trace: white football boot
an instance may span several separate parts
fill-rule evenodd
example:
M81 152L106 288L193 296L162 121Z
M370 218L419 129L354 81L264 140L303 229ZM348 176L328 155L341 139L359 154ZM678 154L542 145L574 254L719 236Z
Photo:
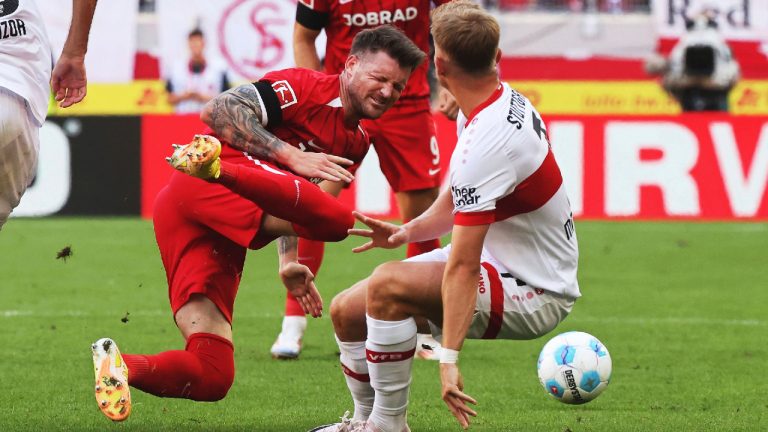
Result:
M308 431L309 432L383 432L374 424L369 420L362 421L349 419L349 411L347 411L341 419L340 423L319 426ZM401 432L410 432L410 428L406 425Z
M97 403L103 414L113 421L124 421L131 413L131 400L128 382L128 370L117 346L113 340L108 338L101 338L91 345L95 375L95 381L94 390Z
M290 360L298 358L302 348L302 340L307 324L307 320L305 316L285 316L283 320L281 332L272 346L270 351L273 358L281 360Z

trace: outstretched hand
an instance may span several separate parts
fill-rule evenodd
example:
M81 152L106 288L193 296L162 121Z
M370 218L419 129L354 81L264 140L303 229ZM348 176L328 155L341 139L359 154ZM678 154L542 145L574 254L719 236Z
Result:
M403 227L369 217L355 211L353 213L354 217L371 229L349 229L348 234L372 239L363 245L353 249L353 252L358 253L377 247L388 249L396 248L404 244L408 243L407 232Z
M477 404L476 400L463 392L464 385L462 376L456 363L440 363L440 374L442 386L442 398L450 410L461 426L465 429L469 428L470 421L469 416L476 417L477 413L471 408L466 403Z
M285 165L298 175L308 178L317 178L335 182L342 181L348 183L354 180L354 175L343 167L353 165L353 161L345 158L330 154L310 152L302 152L297 150L285 161Z
M54 67L51 78L51 87L54 93L55 100L59 102L60 107L65 108L75 104L83 100L86 95L87 89L87 84L86 71L84 63L84 56L73 56L62 54Z
M315 318L322 317L323 302L322 298L314 283L314 275L307 266L294 262L284 265L280 270L280 277L289 293L299 302L304 312Z

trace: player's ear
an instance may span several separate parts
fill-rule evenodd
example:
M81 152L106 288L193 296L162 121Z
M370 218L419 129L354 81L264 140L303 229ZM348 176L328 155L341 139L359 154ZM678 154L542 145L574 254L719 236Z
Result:
M495 64L497 65L499 64L502 57L502 53L500 49L498 47L496 53Z
M347 58L345 62L345 70L348 70L350 73L354 71L355 66L356 67L360 60L358 56L354 54L350 54Z

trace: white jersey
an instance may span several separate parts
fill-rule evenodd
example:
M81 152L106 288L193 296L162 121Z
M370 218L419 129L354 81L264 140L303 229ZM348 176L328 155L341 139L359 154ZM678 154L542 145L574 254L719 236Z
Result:
M514 277L533 287L575 298L580 296L577 279L578 247L569 203L560 171L549 146L544 125L539 115L528 100L505 84L501 84L489 99L482 104L467 118L460 114L458 120L459 138L451 160L450 180L456 225L472 225L491 224L484 245L484 252L489 254Z
M0 86L24 98L30 106L32 114L40 126L44 122L47 112L50 93L49 86L53 60L49 42L42 18L34 0L9 0L0 2Z

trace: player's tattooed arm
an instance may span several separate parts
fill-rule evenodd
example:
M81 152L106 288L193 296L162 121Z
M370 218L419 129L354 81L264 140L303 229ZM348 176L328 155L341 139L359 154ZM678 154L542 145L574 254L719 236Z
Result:
M298 237L294 236L281 236L277 241L278 252L280 259L280 266L282 267L286 264L290 262L297 262L297 257Z
M263 108L259 102L257 91L253 84L248 83L229 90L219 95L207 103L201 116L202 120L217 134L226 140L231 147L262 159L273 160L278 160L281 152L290 151L289 145L264 128L260 120L262 118Z
M228 142L231 147L261 159L273 161L287 167L296 174L308 178L318 178L323 180L351 182L355 177L343 167L352 165L354 161L338 156L321 153L305 153L275 136L262 125L260 120L264 109L260 104L256 88L251 84L244 84L219 95L207 103L201 114L201 119L218 135Z

